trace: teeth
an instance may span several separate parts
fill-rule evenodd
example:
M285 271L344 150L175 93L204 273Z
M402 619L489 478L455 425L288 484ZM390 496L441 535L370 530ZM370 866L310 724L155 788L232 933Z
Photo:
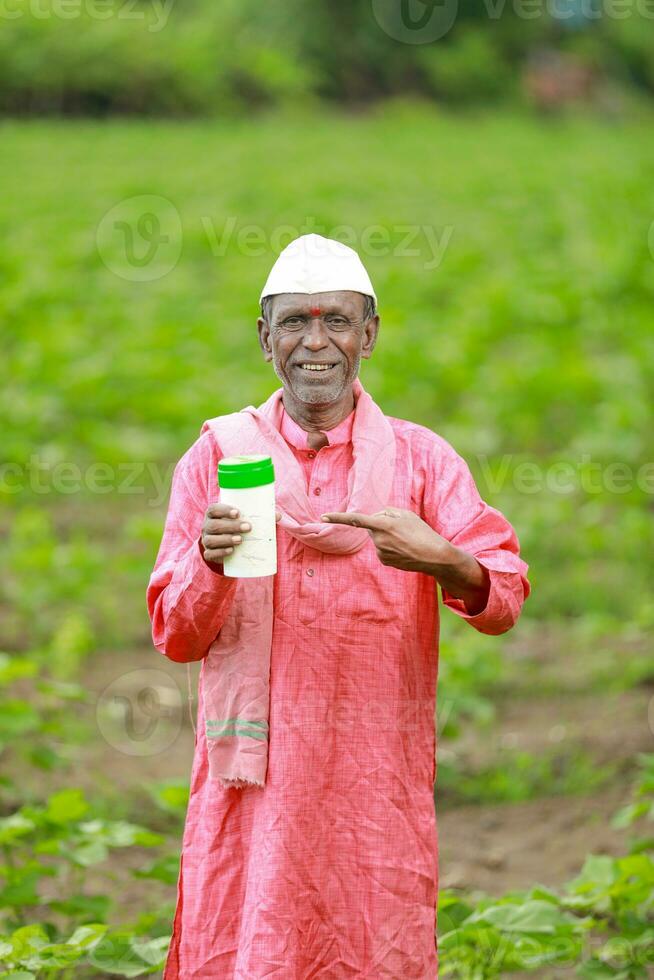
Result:
M323 371L328 369L334 365L323 365L325 366L311 365L304 364L301 365L303 369L308 370L319 371Z

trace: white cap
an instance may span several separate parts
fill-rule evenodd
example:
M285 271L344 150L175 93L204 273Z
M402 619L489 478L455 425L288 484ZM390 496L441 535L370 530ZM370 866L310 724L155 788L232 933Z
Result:
M260 298L283 293L296 293L311 294L332 291L355 291L376 298L369 276L357 252L343 243L315 234L308 234L295 239L282 251L272 268Z

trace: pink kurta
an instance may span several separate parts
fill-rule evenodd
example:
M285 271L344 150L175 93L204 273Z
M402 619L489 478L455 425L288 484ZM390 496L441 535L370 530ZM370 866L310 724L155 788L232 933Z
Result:
M437 587L434 578L381 565L371 540L355 555L331 555L309 548L279 528L271 673L269 762L265 788L227 789L209 780L201 672L197 732L173 934L163 980L342 980L346 978L432 980L438 973L435 931L438 878L438 845L433 793L435 776L435 714L439 620ZM412 510L451 542L474 555L490 572L491 591L485 611L469 616L462 602L443 593L444 603L482 633L499 634L513 626L530 589L515 533L502 514L481 500L467 466L446 441L423 426L388 417L397 441L396 471L390 505ZM210 430L195 442L176 466L166 527L147 595L155 647L175 662L197 661L205 657L229 611L236 583L204 563L199 540L206 507L219 498L215 473L222 454ZM307 448L307 434L284 412L281 431L303 467L316 516L339 509L347 487L353 413L326 434L330 444L316 451Z

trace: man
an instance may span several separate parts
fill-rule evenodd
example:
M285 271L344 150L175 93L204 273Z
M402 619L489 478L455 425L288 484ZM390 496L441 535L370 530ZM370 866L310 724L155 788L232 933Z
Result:
M201 435L176 466L165 532L147 593L155 647L175 662L203 661L199 687L198 725L173 932L164 979L306 980L310 977L433 980L438 970L435 928L438 877L438 851L433 791L436 772L434 715L438 662L438 584L444 604L482 633L499 634L513 627L530 588L514 530L499 511L482 502L466 464L445 440L423 426L384 415L358 380L360 360L372 356L379 328L375 293L358 255L344 245L312 235L296 240L280 255L262 292L258 342L283 385L263 405L204 423ZM223 575L222 561L250 532L250 525L217 498L216 468L235 432L254 432L270 450L276 473L278 573L272 578L236 580ZM207 704L210 683L218 695L238 695L252 672L263 674L265 698L219 716L234 726L216 734ZM265 604L270 603L270 631L265 626Z

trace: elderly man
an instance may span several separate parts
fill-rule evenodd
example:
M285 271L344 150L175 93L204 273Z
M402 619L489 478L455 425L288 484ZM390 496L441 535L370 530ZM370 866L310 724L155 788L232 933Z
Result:
M358 255L343 244L306 235L281 253L262 292L258 342L282 384L261 406L209 420L175 468L168 517L147 596L155 647L175 662L201 661L197 731L172 938L163 980L285 980L379 978L433 980L439 971L435 933L438 880L438 850L433 790L435 777L435 712L439 625L438 584L444 605L483 634L501 634L513 626L530 589L514 530L501 513L482 501L465 462L444 439L419 424L384 415L358 379L360 360L372 356L379 328L375 293ZM237 579L223 575L222 559L240 546L251 527L235 509L219 501L217 462L238 445L268 449L276 474L278 572L273 578ZM255 678L263 695L256 702L243 692ZM239 708L216 713L213 695Z

